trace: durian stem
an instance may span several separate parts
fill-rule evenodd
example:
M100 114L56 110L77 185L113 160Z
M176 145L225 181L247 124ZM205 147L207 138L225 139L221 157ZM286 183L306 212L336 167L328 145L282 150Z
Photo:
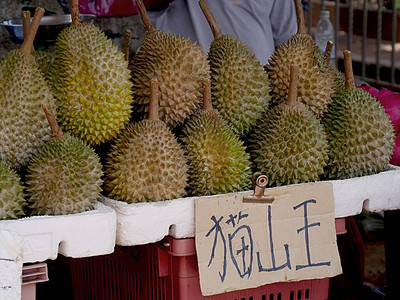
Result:
M126 30L123 37L123 42L122 51L124 54L125 60L128 61L129 61L130 43L132 36L132 31L130 30Z
M297 17L297 22L298 28L297 33L302 34L306 33L305 24L304 20L303 7L301 3L301 0L295 0L296 13Z
M156 78L152 78L150 84L150 96L149 111L149 115L148 120L152 120L154 121L159 120L159 109L158 90L158 81Z
M347 50L344 50L343 55L344 53L344 59L345 79L345 85L346 89L351 89L355 87L353 70L352 66L351 51Z
M212 103L211 98L211 80L208 78L203 81L203 110L206 111L213 111Z
M199 3L199 5L208 22L214 37L214 39L218 39L219 37L223 36L223 34L215 18L212 13L207 4L204 0L200 0Z
M325 61L328 65L330 63L332 48L333 50L333 42L331 41L327 41L327 45L326 45L324 57L325 57Z
M297 95L298 75L298 70L296 67L292 66L291 65L290 72L290 82L288 95L287 104L291 106L295 105L295 104L297 100Z
M23 34L24 38L26 38L28 34L29 29L31 20L30 21L31 16L30 11L22 11L22 18L23 30Z
M26 37L24 37L24 40L20 48L20 51L27 53L31 53L31 51L33 47L33 42L35 38L37 31L38 28L40 24L41 18L43 17L45 10L42 8L38 7L36 10L30 26L29 27L29 31Z
M57 122L56 118L54 114L51 110L49 104L45 104L47 105L43 105L43 109L45 113L47 119L52 132L52 136L56 138L62 137L63 135L63 133Z
M74 26L79 24L83 22L80 20L79 11L79 0L71 0L70 5L71 3L71 26Z
M136 0L135 2L144 25L145 31L148 32L152 31L153 29L153 27L150 20L145 7L142 1L143 0Z

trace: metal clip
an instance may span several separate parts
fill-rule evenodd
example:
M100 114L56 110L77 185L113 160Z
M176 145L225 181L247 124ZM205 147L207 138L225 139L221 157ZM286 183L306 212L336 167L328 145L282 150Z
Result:
M243 198L243 202L246 203L271 203L274 201L274 197L270 196L264 196L264 192L269 180L268 179L266 175L264 175L260 172L255 172L252 176L252 186L254 190L254 194L251 196L244 196Z

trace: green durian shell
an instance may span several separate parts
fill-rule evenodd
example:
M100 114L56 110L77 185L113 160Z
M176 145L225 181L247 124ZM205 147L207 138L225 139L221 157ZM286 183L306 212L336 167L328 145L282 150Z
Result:
M300 183L320 180L320 175L324 174L324 169L328 156L328 144L323 127L313 113L310 112L305 105L298 103L292 106L282 103L265 115L265 120L261 122L257 132L252 134L250 141L254 159L255 168L264 173L269 179L270 186L276 186Z
M124 201L129 203L159 201L182 197L186 193L185 189L187 185L187 161L181 146L165 123L159 120L155 121L151 120L141 120L127 128L115 141L107 157L105 168L105 184L104 189L108 192L108 196L114 199Z
M57 100L58 119L64 132L68 133L83 140L90 145L97 145L108 141L117 136L120 131L125 128L130 119L132 98L130 76L127 63L122 52L107 38L101 30L92 24L85 23L66 28L58 35L55 47L55 60L51 72L51 80Z
M189 163L189 185L188 189L190 194L198 196L205 195L210 195L241 191L250 188L251 168L250 158L243 143L233 132L227 124L216 111L207 111L201 110L194 114L192 118L185 124L182 139Z
M25 195L23 191L23 187L19 175L7 165L4 161L0 161L0 220L21 218L25 215L24 210L25 205L26 207L26 201L24 198Z
M296 67L299 72L299 76L297 89L298 101L306 104L311 111L319 118L327 111L330 104L335 93L334 86L335 85L333 75L320 69L323 67L322 59L322 55L316 44L308 34L294 34L292 38L278 47L269 60L269 65L265 66L270 79L272 94L272 104L276 105L286 100L288 96L290 77L290 66Z
M223 35L212 42L210 48L209 56L212 84L212 97L213 107L218 110L224 119L228 121L229 125L235 133L241 136L248 133L268 107L270 99L270 90L268 76L251 50L240 40L230 35Z
M31 208L33 209L33 214L44 215L60 215L77 213L86 211L92 209L94 203L97 201L101 191L101 186L103 182L101 178L103 174L99 158L94 151L80 140L74 137L67 135L57 138L52 138L31 160L27 168L26 184Z
M175 127L181 124L198 108L202 98L202 82L209 77L209 67L206 55L201 52L201 47L186 38L156 30L154 30L145 34L143 42L132 62L132 75L134 102L133 109L138 118L142 118L147 117L148 109L148 105L150 101L150 82L152 78L158 79L159 85L159 93L160 97L159 104L160 108L159 113L160 120L164 121L168 126Z
M34 56L37 63L39 67L46 79L48 79L50 75L50 70L55 58L54 54L49 52L43 51L36 51L32 52L33 57Z
M54 99L50 89L33 56L18 50L11 50L0 62L0 141L0 159L5 160L12 167L17 169L24 165L51 136L51 131L45 115L42 108L43 105L48 104L54 106Z
M373 174L383 171L385 167L390 161L393 151L395 135L391 122L380 103L367 92L358 88L353 88L344 91L337 95L330 107L323 121L327 134L330 145L329 161L326 169L326 176L331 179L343 179Z

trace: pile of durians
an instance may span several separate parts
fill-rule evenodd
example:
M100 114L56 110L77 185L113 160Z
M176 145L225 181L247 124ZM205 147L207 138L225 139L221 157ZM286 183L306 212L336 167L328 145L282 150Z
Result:
M76 213L91 209L102 193L108 197L130 203L173 199L187 195L200 196L248 190L251 186L251 172L260 171L267 175L272 186L331 179L343 179L377 173L384 170L392 155L395 135L392 125L382 106L366 92L354 86L350 51L345 52L345 75L329 65L329 46L324 56L305 30L300 0L295 0L298 19L298 32L287 42L276 48L267 65L263 67L243 41L222 32L204 0L198 2L215 36L207 56L196 43L183 37L156 30L151 23L141 0L136 1L146 32L142 45L131 61L95 25L83 23L79 17L78 0L71 0L72 24L58 35L54 54L33 50L33 41L44 10L38 7L31 23L29 14L23 13L25 40L19 49L11 51L0 60L0 219L18 218L27 214L52 215Z

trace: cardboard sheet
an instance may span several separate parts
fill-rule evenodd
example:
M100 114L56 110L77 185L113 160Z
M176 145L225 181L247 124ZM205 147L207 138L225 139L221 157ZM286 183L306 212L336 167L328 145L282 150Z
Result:
M271 203L243 203L243 196L251 196L252 192L246 193L222 195L216 198L198 198L195 202L196 244L202 294L206 296L230 291L257 287L268 283L330 277L341 274L341 264L336 242L335 220L333 194L333 188L331 183L322 182L302 184L269 189L265 189L264 195L273 196L275 200Z

